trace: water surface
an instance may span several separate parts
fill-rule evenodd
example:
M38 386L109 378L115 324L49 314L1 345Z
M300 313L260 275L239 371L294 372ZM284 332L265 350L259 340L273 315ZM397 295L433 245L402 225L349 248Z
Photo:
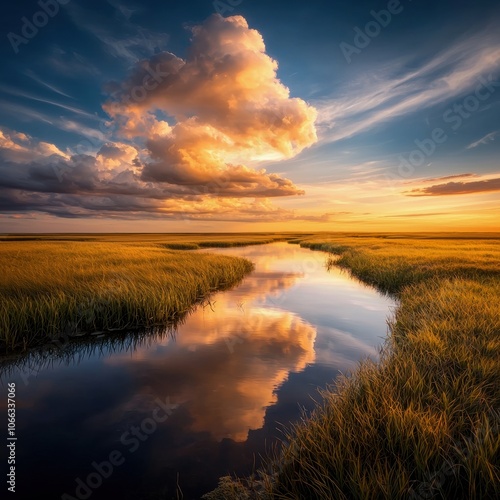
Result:
M229 473L248 474L259 462L259 457L282 437L281 427L300 418L301 407L309 411L319 399L318 390L333 382L339 373L353 369L361 358L375 357L387 331L386 321L395 302L336 269L326 270L326 254L283 243L209 251L246 257L255 263L255 271L233 290L218 293L188 316L173 334L165 332L119 342L97 338L93 345L71 346L56 359L51 361L35 358L2 374L2 383L6 393L6 382L17 383L17 498L159 499L164 498L196 498L216 485L218 477ZM112 472L109 465L110 455L115 462Z

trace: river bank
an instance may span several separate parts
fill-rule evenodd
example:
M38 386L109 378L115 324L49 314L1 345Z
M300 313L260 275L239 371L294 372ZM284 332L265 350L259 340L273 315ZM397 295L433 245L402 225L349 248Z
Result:
M390 325L391 331L380 362L366 362L335 390L324 393L325 400L308 419L292 428L287 437L288 444L281 453L251 478L236 480L227 477L222 479L219 488L205 497L209 499L226 498L346 498L458 498L494 498L500 496L500 413L500 247L498 239L489 235L484 237L408 235L349 235L323 236L294 241L302 246L336 254L331 264L345 269L358 278L398 297L401 305Z

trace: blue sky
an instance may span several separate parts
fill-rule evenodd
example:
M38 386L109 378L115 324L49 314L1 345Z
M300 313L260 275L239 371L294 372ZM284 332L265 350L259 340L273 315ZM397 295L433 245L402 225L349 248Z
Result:
M500 6L497 1L367 1L359 2L226 0L181 2L65 1L8 3L2 15L0 54L3 67L0 89L0 170L0 232L59 231L167 231L286 230L305 228L320 230L455 230L498 229L500 178L499 158L500 146ZM186 92L163 81L140 102L126 103L127 92L136 92L141 72L160 63L178 71ZM230 60L227 77L236 90L221 94L220 65ZM239 78L243 76L257 81L251 88ZM233 111L225 124L222 109Z

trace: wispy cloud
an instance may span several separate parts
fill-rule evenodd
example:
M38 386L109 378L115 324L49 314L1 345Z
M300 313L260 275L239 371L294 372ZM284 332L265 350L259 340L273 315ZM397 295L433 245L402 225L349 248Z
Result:
M466 149L473 149L481 145L484 145L494 141L497 135L498 135L498 131L495 131L488 134L482 138L468 145Z
M101 77L102 71L92 61L92 60L76 52L72 51L69 52L57 45L54 45L51 52L47 56L45 60L46 65L50 67L51 71L63 75L67 78L80 79L83 77Z
M54 118L48 115L41 112L35 110L31 107L29 107L19 104L12 103L5 100L0 100L0 104L2 111L14 116L17 118L27 122L34 121L40 121L52 125L54 124Z
M0 85L0 91L6 94L24 98L58 107L89 118L96 119L95 115L93 115L84 110L48 99L42 98L27 92L23 92L8 86L4 85Z
M58 94L69 98L73 99L75 98L71 96L66 93L65 93L53 85L43 80L39 77L32 71L28 69L23 73L33 80L43 86Z
M140 8L136 7L131 8L131 7L115 0L108 0L108 3L111 5L120 12L120 13L125 19L129 20L130 18L134 13L135 12L139 10L139 9Z
M488 76L500 68L500 43L497 36L487 32L457 42L449 48L435 56L417 70L401 73L401 68L408 65L412 67L411 61L404 61L390 68L384 68L383 72L372 74L353 85L349 89L342 97L313 102L319 112L318 124L321 129L321 135L324 141L336 141L362 133L380 124L404 115L448 101L474 89L480 83L479 78Z
M386 218L408 218L425 217L444 216L450 214L447 212L438 212L436 213L417 213L405 214L389 215L383 216Z
M129 63L134 63L157 52L164 50L170 38L167 33L155 32L132 23L129 20L134 11L116 2L107 2L116 9L120 16L116 18L113 32L110 31L108 24L100 23L92 12L73 2L67 5L67 10L75 25L95 37L102 43L105 50L114 57L123 59ZM120 30L123 35L116 35Z

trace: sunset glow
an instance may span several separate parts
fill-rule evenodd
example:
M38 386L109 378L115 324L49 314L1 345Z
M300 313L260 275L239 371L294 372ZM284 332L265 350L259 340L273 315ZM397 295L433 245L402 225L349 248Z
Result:
M109 2L93 11L90 6L67 1L28 44L15 37L29 28L17 25L24 12L11 5L11 27L1 49L6 71L1 85L0 138L0 232L176 232L311 230L320 231L498 230L500 181L499 155L500 41L497 26L499 7L490 1L455 13L429 4L428 11L403 2L391 12L360 7L356 12L347 4L312 3L304 20L296 11L285 13L280 3L265 4L243 1L223 12L206 1L170 13L168 3L153 10ZM386 26L378 26L377 36L363 34L365 25L374 31L382 11L391 18ZM283 15L290 31L271 22ZM407 32L420 26L410 44ZM482 16L467 16L467 9L481 11Z

